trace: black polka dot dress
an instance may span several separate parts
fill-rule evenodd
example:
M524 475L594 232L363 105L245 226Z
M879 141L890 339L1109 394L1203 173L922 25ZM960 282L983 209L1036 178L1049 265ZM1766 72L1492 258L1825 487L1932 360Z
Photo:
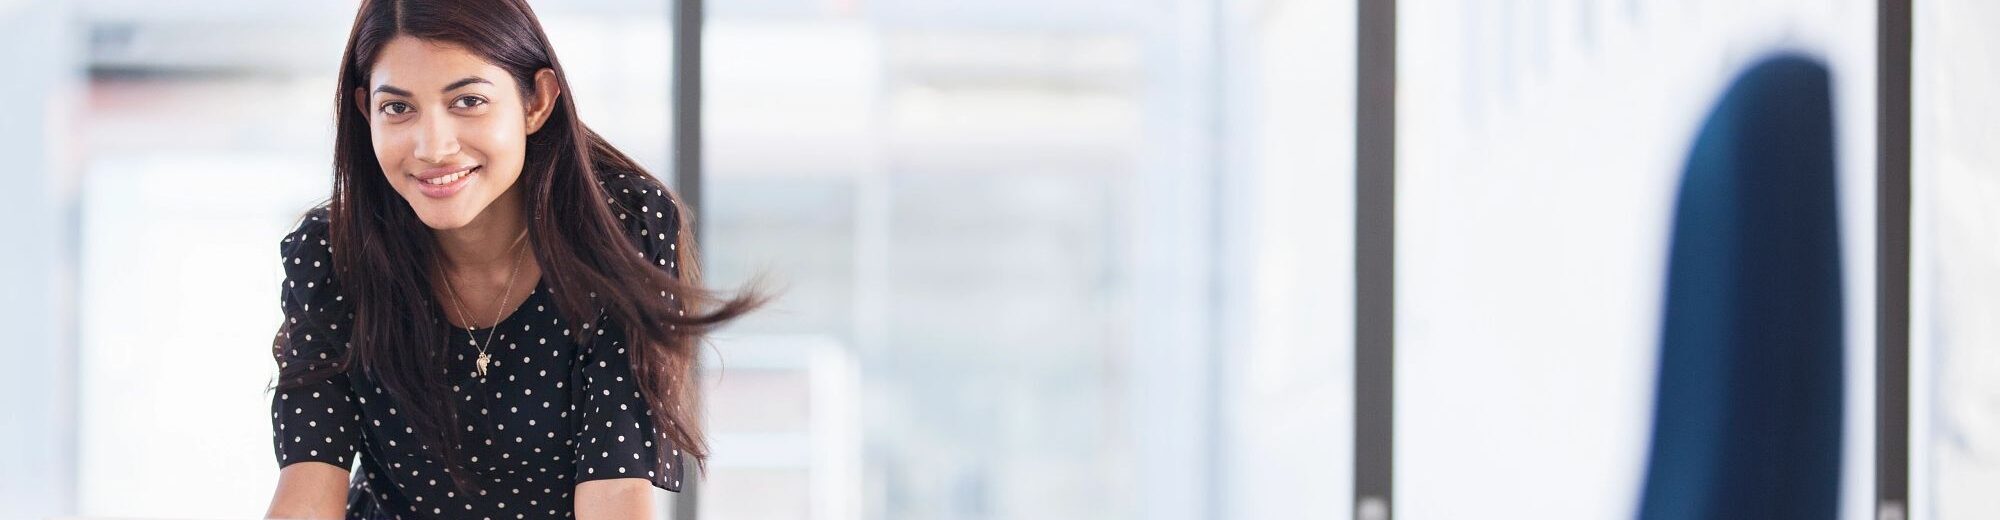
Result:
M684 460L652 424L650 408L636 383L622 330L610 322L596 330L574 326L559 314L545 281L510 315L490 329L453 328L448 345L409 347L449 349L451 399L467 429L456 433L481 489L471 494L458 492L440 464L421 449L416 432L398 413L399 402L357 369L299 388L274 392L271 401L274 449L279 467L314 460L346 469L359 461L350 483L347 519L428 518L504 519L573 517L574 488L579 482L617 478L644 478L657 487L678 492L683 472L678 461L660 468L658 450L669 450L669 461ZM332 275L326 212L317 210L280 242L285 274L281 303L290 328L273 349L278 364L325 362L339 357L348 345L352 309ZM656 264L678 276L677 252L673 244L678 218L661 185L643 174L613 175L602 184L625 228ZM474 337L483 340L492 332L488 375L476 375ZM575 342L582 335L597 336L588 348Z

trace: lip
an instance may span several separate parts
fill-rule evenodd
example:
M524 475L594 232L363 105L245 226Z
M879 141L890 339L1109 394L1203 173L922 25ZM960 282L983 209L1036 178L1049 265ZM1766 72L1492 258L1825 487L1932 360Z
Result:
M474 179L479 176L479 165L473 164L433 168L422 170L411 176L413 181L424 195L433 198L444 198L449 197L460 191ZM430 184L430 180L455 174L466 171L467 173L451 183L440 185Z

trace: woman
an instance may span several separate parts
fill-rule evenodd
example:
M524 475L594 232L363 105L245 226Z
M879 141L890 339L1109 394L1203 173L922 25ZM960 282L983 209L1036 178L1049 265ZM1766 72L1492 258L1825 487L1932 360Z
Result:
M578 120L562 68L532 11L523 0L369 0L362 3L347 44L339 80L333 190L328 204L310 212L280 244L286 276L281 295L285 321L272 350L281 372L272 397L273 441L282 473L268 516L276 518L651 518L650 486L679 491L684 461L706 461L694 379L698 341L712 327L758 307L764 299L752 293L725 300L703 290L677 197ZM360 475L347 473L358 457Z

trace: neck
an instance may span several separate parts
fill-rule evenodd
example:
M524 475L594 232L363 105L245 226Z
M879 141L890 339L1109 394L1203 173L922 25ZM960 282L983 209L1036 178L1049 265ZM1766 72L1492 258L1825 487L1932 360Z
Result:
M448 230L432 230L441 251L444 267L453 271L471 273L509 269L517 243L527 225L522 215L521 187L517 184L505 192L469 223L460 228Z

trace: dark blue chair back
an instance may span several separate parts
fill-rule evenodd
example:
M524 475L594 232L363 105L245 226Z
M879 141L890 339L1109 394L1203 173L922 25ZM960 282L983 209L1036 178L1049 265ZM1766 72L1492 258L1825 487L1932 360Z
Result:
M1831 92L1827 68L1808 58L1782 55L1755 64L1732 84L1705 122L1688 159L1675 210L1652 444L1639 517L1646 519L1831 519L1837 511L1843 402L1843 312Z

